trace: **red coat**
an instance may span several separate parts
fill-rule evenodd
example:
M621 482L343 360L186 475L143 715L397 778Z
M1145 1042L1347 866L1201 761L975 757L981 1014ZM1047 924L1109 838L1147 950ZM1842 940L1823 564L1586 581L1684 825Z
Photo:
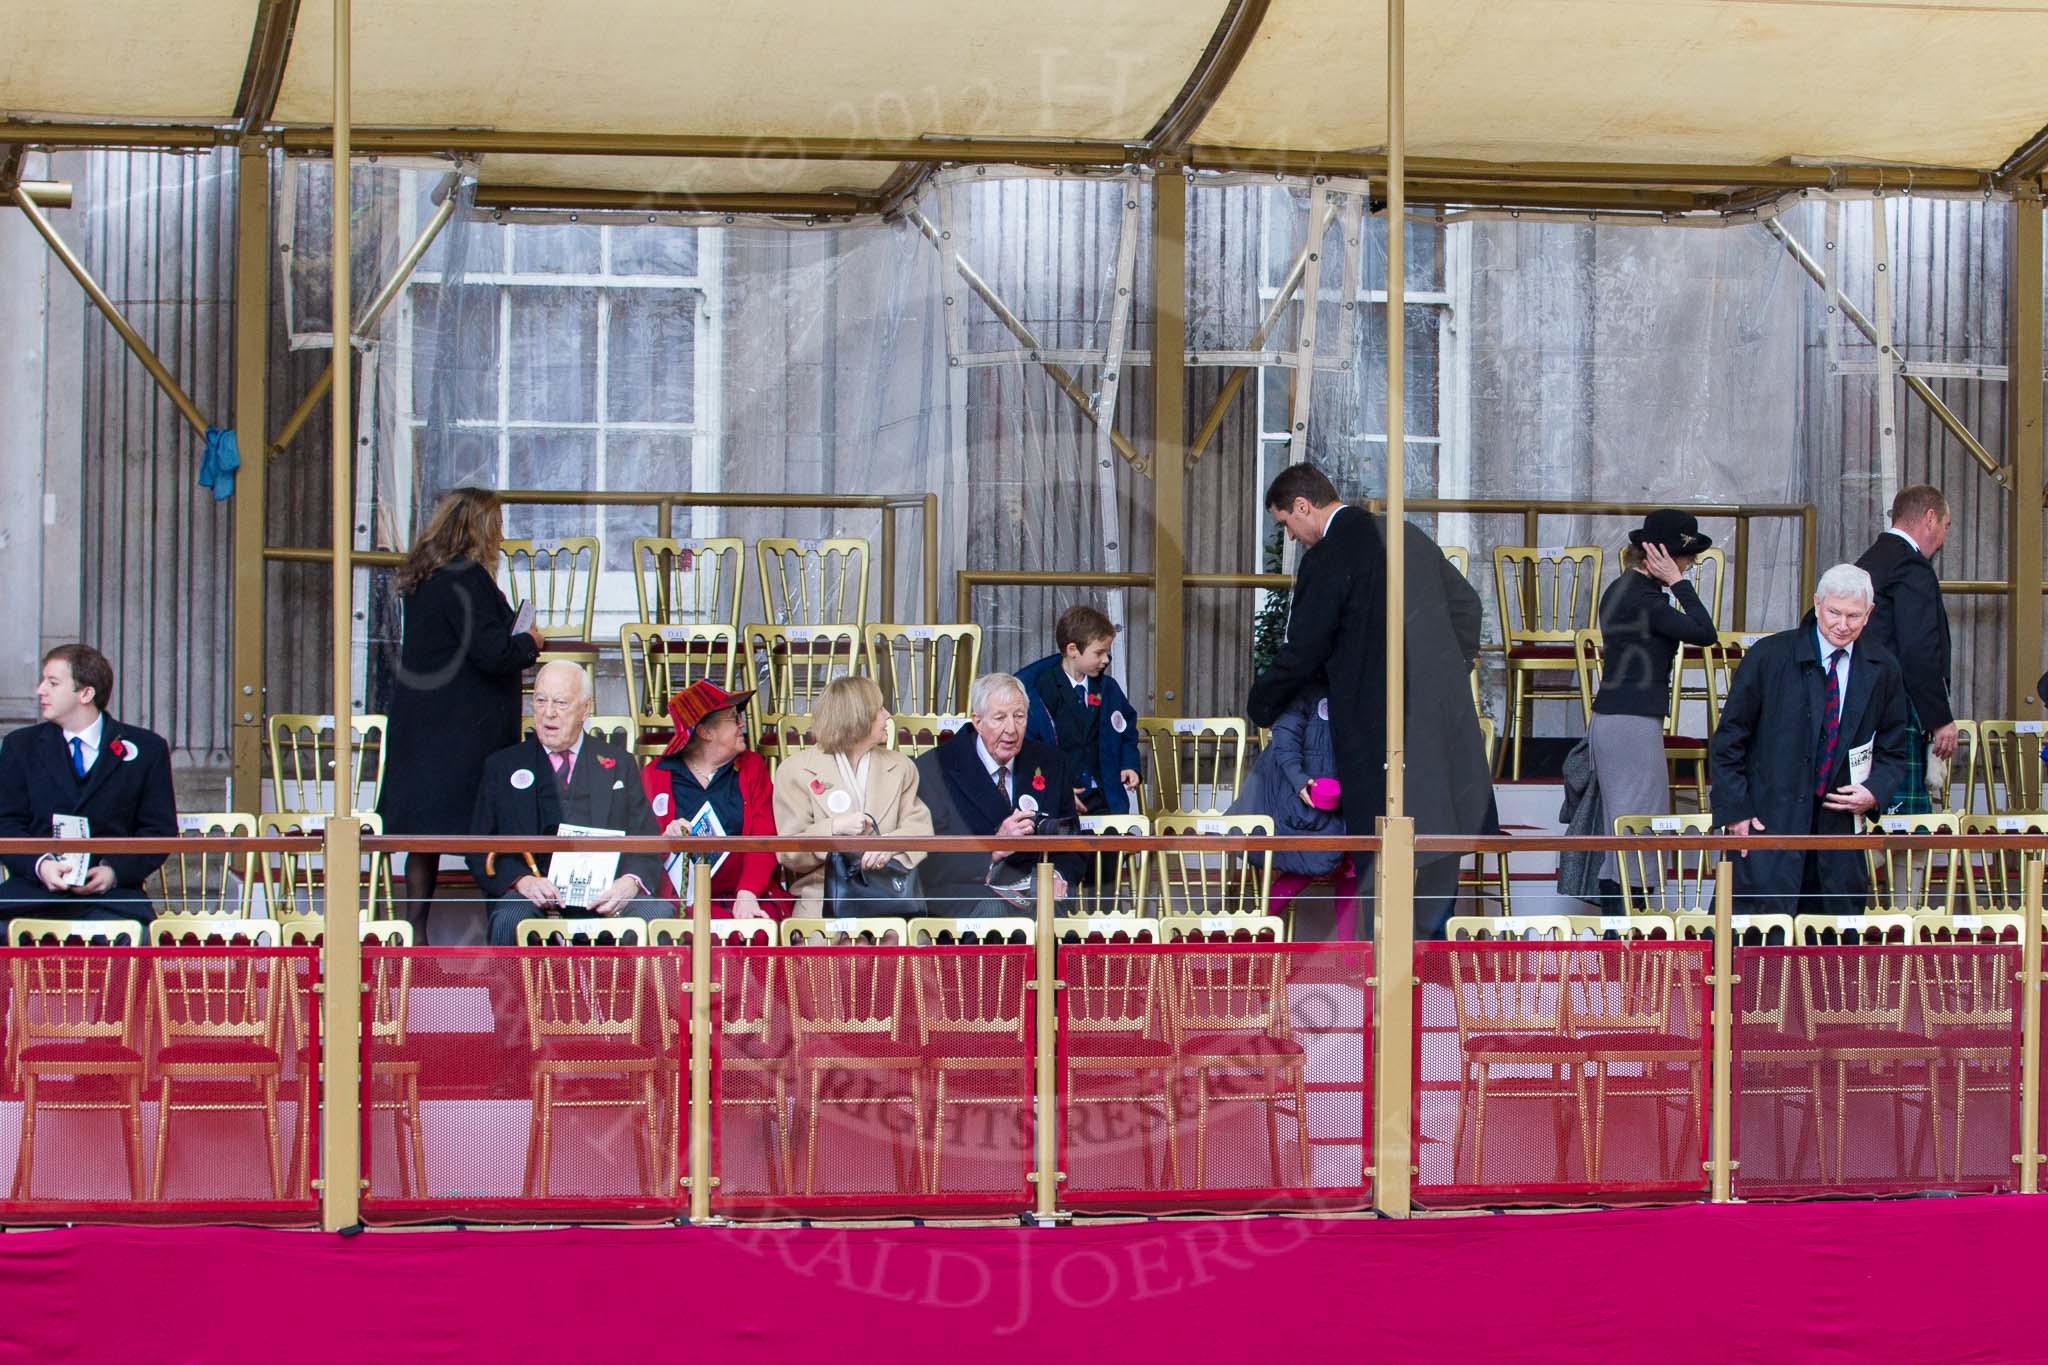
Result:
M790 899L780 880L779 862L772 852L730 854L712 875L713 913L730 913L735 894L743 889L754 894L767 914L779 921L790 912ZM772 782L766 761L758 753L744 749L734 761L742 802L742 825L738 835L772 837L777 833L774 821ZM642 770L643 787L653 808L662 813L664 829L676 810L671 772L657 762L648 763ZM662 895L679 900L688 911L684 895L664 874Z

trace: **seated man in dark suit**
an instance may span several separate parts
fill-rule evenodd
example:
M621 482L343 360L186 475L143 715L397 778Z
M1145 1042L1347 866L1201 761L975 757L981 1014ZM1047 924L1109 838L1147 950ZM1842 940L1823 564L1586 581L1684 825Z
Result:
M1060 750L1025 738L1030 706L1024 689L1013 675L996 673L976 679L969 698L973 724L918 758L919 792L931 812L934 835L991 837L1017 841L1015 848L992 856L983 852L932 853L920 866L923 891L934 915L973 916L1013 915L1026 912L991 891L990 873L1006 856L1027 855L1037 816L1076 817L1074 782ZM1085 864L1083 854L1054 854L1055 894L1063 899L1080 880Z
M55 816L83 816L92 838L178 836L168 745L158 734L119 722L104 712L115 682L110 662L92 646L72 644L54 648L44 657L37 695L43 722L11 733L0 745L0 838L50 838ZM166 860L166 854L94 854L82 881L72 881L54 853L0 855L10 875L0 890L0 917L37 916L72 919L150 919L154 911L142 885Z
M496 752L485 761L471 826L474 835L554 835L563 824L618 831L627 836L655 836L660 833L630 752L584 733L591 706L589 675L579 665L557 660L542 667L536 676L532 697L534 733L522 742ZM661 884L661 859L655 854L620 854L616 877L588 908L563 906L563 891L541 874L545 865L524 854L469 855L467 862L490 907L488 935L491 945L514 945L520 920L558 913L607 917L629 912L635 901ZM650 901L659 911L666 902Z
M1858 817L1881 811L1907 777L1907 700L1898 662L1863 634L1874 596L1870 575L1856 565L1838 564L1821 576L1811 612L1798 627L1769 636L1744 652L1711 741L1713 818L1731 835L1831 835L1857 833ZM1868 887L1862 851L1756 850L1738 855L1733 881L1744 912L1841 914L1862 912Z

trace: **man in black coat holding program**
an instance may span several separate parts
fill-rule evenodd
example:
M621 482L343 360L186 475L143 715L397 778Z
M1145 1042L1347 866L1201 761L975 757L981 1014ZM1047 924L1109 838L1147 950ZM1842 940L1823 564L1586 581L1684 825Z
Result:
M80 643L53 648L44 658L37 696L43 722L11 733L0 744L0 837L50 839L56 816L83 816L91 838L146 837L176 838L178 828L168 745L155 733L116 721L105 709L115 685L112 665L98 650ZM53 851L0 856L11 876L0 888L0 920L23 915L70 919L151 919L154 911L142 885L166 860L166 854L92 855L83 881L70 879Z
M1730 686L1710 747L1714 821L1734 836L1855 834L1859 817L1882 809L1906 778L1907 703L1897 661L1863 635L1874 595L1868 574L1854 565L1841 564L1821 576L1813 608L1798 627L1769 636L1747 650ZM1748 913L1856 913L1863 910L1867 881L1862 851L1757 851L1743 853L1735 863L1735 890Z
M1285 644L1248 695L1247 712L1254 723L1270 727L1302 688L1325 683L1346 829L1353 835L1374 835L1386 801L1385 521L1340 501L1332 481L1311 464L1297 464L1282 472L1267 490L1266 507L1291 538L1302 545ZM1411 524L1404 527L1406 696L1407 808L1419 834L1468 835L1497 832L1491 776L1467 680L1479 649L1480 604L1476 593L1428 536ZM1459 854L1417 856L1415 925L1417 937L1437 938L1456 903Z
M1958 733L1950 697L1951 637L1939 579L1930 561L1944 546L1950 525L1950 510L1942 490L1923 484L1901 489L1891 506L1891 525L1856 562L1871 576L1874 594L1872 614L1861 638L1891 654L1898 662L1908 703L1907 774L1887 809L1921 815L1935 808L1929 791L1946 791L1946 765L1957 749Z

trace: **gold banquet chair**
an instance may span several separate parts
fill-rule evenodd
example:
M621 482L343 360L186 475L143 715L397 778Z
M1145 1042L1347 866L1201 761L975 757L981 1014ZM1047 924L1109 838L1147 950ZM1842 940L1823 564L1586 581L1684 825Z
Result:
M280 713L267 717L274 805L278 810L319 812L336 810L334 786L341 768L340 732L335 715ZM355 805L367 811L377 808L383 777L387 717L376 714L348 716L347 769ZM359 797L366 783L370 789L366 800Z
M1677 1132L1681 1167L1687 1129L1702 1112L1702 1095L1708 1055L1701 1030L1700 978L1694 956L1669 950L1633 951L1600 950L1572 954L1577 966L1567 979L1569 1024L1594 1072L1593 1124L1589 1179L1600 1180L1605 1156L1605 1128L1609 1095L1620 1081L1619 1095L1653 1101L1660 1163L1665 1160L1670 1099L1685 1101ZM1652 937L1650 921L1657 921L1667 943L1673 936L1673 925L1663 916L1616 917L1626 936ZM1674 1067L1684 1074L1681 1082L1673 1082L1665 1074ZM1674 1028L1674 1009L1681 1025Z
M534 607L534 624L546 639L536 659L539 664L559 659L590 666L600 650L592 634L602 550L598 537L586 535L539 539L506 539L502 545L502 560L508 597L515 610L530 601Z
M1089 864L1083 885L1069 890L1074 913L1083 915L1142 914L1147 912L1151 858L1149 851L1122 852L1099 845L1086 855ZM1078 829L1083 834L1118 837L1141 837L1153 834L1152 821L1144 815L1084 815L1079 818Z
M915 714L894 714L888 747L913 759L935 748L971 724L971 716L962 713L933 715Z
M260 875L257 856L254 852L233 853L181 848L168 858L158 874L167 910L244 917L250 915ZM205 812L178 815L180 840L218 837L253 838L259 833L256 816L233 812Z
M869 544L865 538L844 537L809 539L763 537L756 542L762 601L769 622L776 626L841 624L858 628L866 622Z
M1707 849L1685 849L1667 853L1654 850L1624 848L1616 853L1624 906L1628 914L1676 915L1712 911L1719 854ZM1695 813L1669 816L1618 815L1612 820L1615 837L1666 837L1710 834L1714 823L1711 814Z
M785 960L799 1124L804 1134L803 1193L815 1193L818 1144L827 1106L858 1106L863 1110L902 1103L908 1109L916 1183L910 1184L902 1160L899 1128L889 1125L898 1190L929 1190L924 1127L925 1053L910 1036L916 1024L905 1016L905 978L918 960L909 954L865 951L833 951L792 954ZM907 942L907 922L899 919L837 921L849 942L862 931L873 931L877 943L893 930L899 943ZM902 1077L908 1094L877 1094L868 1086L826 1085L826 1080L865 1073ZM786 944L831 937L811 926L794 927L795 917L783 922Z
M1977 766L1987 796L1987 809L1994 814L2019 814L2044 810L2041 750L2048 733L2048 721L1984 721L1977 724L1980 753Z
M1506 723L1510 738L1510 778L1520 780L1522 740L1532 721L1534 704L1540 700L1568 700L1579 696L1576 680L1570 690L1540 684L1541 675L1574 672L1573 633L1595 626L1604 553L1597 547L1544 548L1500 546L1495 549L1496 596L1503 636L1507 682Z
M620 1110L632 1129L638 1175L644 1192L655 1194L666 1167L660 1152L657 1083L662 1027L646 1017L653 1003L646 981L649 959L638 953L577 951L575 937L614 931L646 942L647 921L622 917L613 920L531 919L520 922L516 938L521 945L543 945L560 935L570 946L558 951L520 954L519 963L528 1027L532 1104L523 1191L526 1197L549 1196L555 1114L560 1109ZM617 1083L617 1091L599 1089L606 1082Z
M868 624L864 629L867 673L879 686L888 710L923 716L966 713L970 683L978 675L982 634L978 624L933 625Z
M739 665L739 646L736 628L725 624L666 624L642 621L621 626L620 637L628 704L636 729L636 757L644 760L660 756L671 733L668 705L673 696L696 681L708 681L728 691L747 689Z
M1939 1050L1941 1063L1951 1070L1954 1111L1952 1175L1959 1181L1964 1173L1967 1101L1970 1094L2018 1097L2012 1073L2022 1038L2015 1024L2016 966L2008 952L1932 952L1916 956L1913 973L1918 987L1921 1024ZM1947 933L1949 942L1969 942L1981 937L2015 944L2021 939L2022 916L1978 917L1915 916L1915 942L1939 942L1935 934ZM1937 1142L1937 1180L1942 1175Z
M1155 1120L1165 1129L1164 1188L1180 1188L1180 1071L1169 1014L1174 960L1158 952L1105 952L1102 947L1163 941L1158 921L1116 916L1088 916L1055 920L1055 930L1062 942L1087 943L1099 936L1089 951L1061 955L1059 970L1066 987L1062 993L1061 1048L1067 1105L1137 1106L1141 1162L1148 1188L1153 1180L1152 1128Z
M1874 914L1911 916L1925 911L1953 912L1957 904L1959 883L1968 883L1970 855L1953 846L1945 848L1874 848L1865 850L1866 870L1871 892L1870 911ZM1888 815L1866 823L1866 831L1900 835L1959 835L1960 817L1952 814ZM1967 904L1967 885L1963 895Z
M1266 1111L1272 1183L1283 1186L1278 1123L1283 1116L1295 1121L1300 1187L1312 1186L1312 1155L1306 1103L1306 1052L1290 1026L1288 982L1290 959L1284 951L1219 945L1215 951L1186 951L1169 959L1168 1017L1173 1027L1177 1067L1193 1077L1195 1089L1196 1135L1195 1186L1206 1188L1209 1112L1216 1103L1260 1104ZM1264 1085L1248 1090L1215 1084L1220 1077L1243 1072L1257 1073Z
M1581 1043L1569 1035L1567 1020L1571 952L1567 942L1541 946L1498 941L1447 952L1460 1064L1452 1160L1453 1175L1463 1167L1468 1115L1471 1129L1470 1185L1482 1183L1487 1112L1491 1099L1534 1100L1554 1106L1557 1182L1565 1179L1574 1117L1584 1170L1592 1171L1594 1162ZM1523 921L1551 918L1519 916L1509 921L1471 917L1461 928L1477 937L1499 935L1506 940ZM1550 925L1559 939L1569 939L1569 924ZM1447 926L1447 936L1455 941L1464 935Z
M757 626L747 626L741 665L747 676L761 679L760 694L747 709L746 715L756 722L763 715L808 715L831 682L857 672L860 665L860 629L852 625Z
M150 964L157 1046L154 1063L159 1085L155 1152L150 1199L162 1200L172 1118L181 1112L246 1112L258 1115L263 1124L272 1199L284 1197L280 1142L279 1088L283 1073L280 1006L300 988L296 980L297 962L238 950L245 946L277 946L279 929L274 921L239 921L210 916L159 916L150 926L152 944L181 947L182 951L157 954Z
M321 912L327 871L322 851L276 854L259 861L269 913L276 919ZM381 851L365 851L359 871L362 917L366 920L390 919L396 903L389 857ZM257 817L257 832L262 838L316 836L323 834L326 816L318 813L276 812ZM356 814L364 835L382 836L381 816L371 811Z
M764 954L747 959L718 949L775 946L776 924L771 920L712 919L708 923L714 972L713 1014L718 1032L718 1107L758 1108L766 1111L771 1142L768 1164L773 1191L791 1190L795 1179L788 1082L793 1057L777 1011L779 988L777 956ZM674 1011L664 1006L664 1095L669 1109L665 1152L680 1151L682 1114L687 1101L685 1085L686 1050L682 1043L688 1004L679 1001ZM655 946L690 946L694 939L694 920L666 917L648 923L649 942ZM654 978L657 991L666 994L668 977L657 962Z
M926 1191L935 1194L941 1189L949 1107L1003 1107L1028 1117L1033 1103L1033 1053L1030 1043L1031 992L1026 988L1035 967L1031 955L1016 952L967 950L924 953L902 960L910 975L919 1042L932 1088L932 1125ZM911 943L960 949L970 934L978 934L981 947L1032 942L1034 923L1026 919L996 918L978 922L985 928L968 929L975 921L920 918L911 920Z
M1979 914L2020 910L2023 902L2024 867L2027 857L2041 857L2039 845L2031 849L2007 848L1980 850L1968 855L1968 902L1971 910ZM2048 811L2025 814L1963 816L1958 824L1963 835L2027 835L2037 839L2048 839Z
M20 1143L11 1197L16 1202L31 1200L38 1117L45 1112L108 1112L119 1116L131 1199L143 1197L142 1147L143 1021L136 999L144 965L139 958L108 953L58 951L13 954L9 966L11 988L8 1015L10 1069L21 1091ZM132 921L62 921L17 919L9 925L9 944L19 947L103 937L112 945L136 946L142 940L142 926Z
M722 625L736 628L744 592L746 561L743 541L737 537L678 538L642 536L631 542L638 621L660 625Z
M1273 873L1270 857L1255 859L1244 855L1185 849L1159 852L1154 859L1156 891L1162 916L1264 916L1269 914ZM1153 820L1153 833L1162 837L1201 835L1224 837L1273 837L1274 821L1268 816L1220 816L1160 815Z
M1140 717L1137 722L1139 747L1144 759L1144 790L1147 795L1147 812L1154 815L1223 814L1240 790L1249 747L1246 721L1229 717L1184 718Z

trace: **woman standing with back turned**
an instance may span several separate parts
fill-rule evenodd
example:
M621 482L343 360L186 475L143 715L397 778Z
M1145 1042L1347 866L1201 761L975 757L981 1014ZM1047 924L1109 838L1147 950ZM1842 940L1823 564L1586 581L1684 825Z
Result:
M386 834L467 834L485 757L520 739L522 672L534 663L542 641L537 629L513 633L515 613L494 578L503 535L502 507L489 490L461 487L442 498L396 575L404 619L389 716L386 762L379 810ZM422 944L438 874L439 856L408 853L405 868L405 912Z

